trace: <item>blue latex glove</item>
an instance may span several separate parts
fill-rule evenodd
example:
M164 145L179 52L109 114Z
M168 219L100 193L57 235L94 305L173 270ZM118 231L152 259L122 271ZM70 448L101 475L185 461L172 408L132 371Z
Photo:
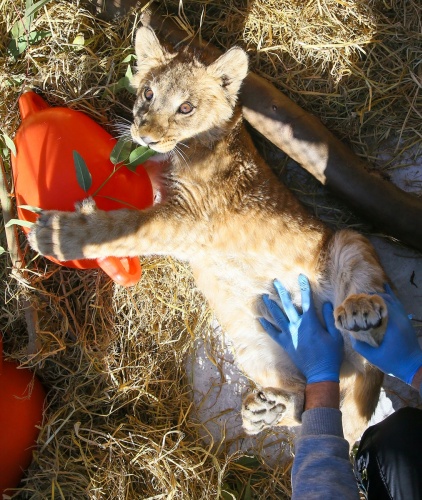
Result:
M380 346L375 348L364 342L351 338L352 347L372 364L376 366L384 372L394 376L410 385L416 372L422 365L422 351L417 340L416 333L400 301L397 299L389 286L385 285L386 294L380 294L385 301L388 309L388 320L386 332Z
M334 327L333 307L329 302L323 305L323 314L328 331L322 326L317 316L313 302L309 281L305 275L299 275L299 282L301 293L303 314L299 315L291 300L288 292L278 280L273 281L282 303L284 311L266 295L262 296L264 303L274 321L274 325L262 317L258 320L270 336L285 349L296 366L304 375L308 384L325 381L339 382L339 372L343 357L343 339L340 332Z

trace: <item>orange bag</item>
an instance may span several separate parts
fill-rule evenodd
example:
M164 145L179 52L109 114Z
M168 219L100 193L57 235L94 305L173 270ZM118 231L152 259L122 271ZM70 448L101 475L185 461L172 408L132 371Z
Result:
M74 211L74 204L95 193L115 168L109 158L111 152L117 141L101 127L84 113L63 107L51 107L38 95L31 91L21 95L19 102L22 123L16 135L15 142L17 150L16 156L12 155L12 163L16 201L19 218L31 222L36 220L37 215L18 206L29 205L48 210ZM144 168L140 164L134 172L125 167L119 168L94 197L97 206L104 211L132 207L143 209L153 204L153 192L150 180ZM78 268L87 268L100 267L114 280L121 285L130 286L138 282L141 276L141 266L137 257L125 258L108 257L96 260L80 260L61 262L49 257L53 261L66 266ZM86 193L78 183L74 164L73 151L77 151L83 158L92 176L92 185Z
M38 427L42 422L45 393L40 382L29 369L20 368L17 362L3 360L2 349L2 339L0 333L0 472L0 498L7 488L17 488L25 470L30 464L32 460L32 449L35 445L39 432ZM11 495L10 491L6 493Z

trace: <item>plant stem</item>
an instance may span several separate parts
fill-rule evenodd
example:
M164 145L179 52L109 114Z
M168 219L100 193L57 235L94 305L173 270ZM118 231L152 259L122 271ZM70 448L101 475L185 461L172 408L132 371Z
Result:
M98 195L99 192L112 177L112 176L120 170L124 165L122 162L120 165L115 168L103 182L95 191L91 196L92 196L92 198Z

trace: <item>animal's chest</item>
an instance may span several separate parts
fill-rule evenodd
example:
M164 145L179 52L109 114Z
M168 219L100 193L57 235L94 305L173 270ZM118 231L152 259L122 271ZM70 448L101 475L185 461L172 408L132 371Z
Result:
M194 276L198 286L213 304L216 296L219 303L236 298L243 303L253 301L262 294L271 292L273 279L278 275L283 275L284 284L294 293L299 291L297 284L297 275L304 270L297 267L277 253L262 254L250 252L245 248L238 247L238 251L230 253L206 248L197 250L190 261Z
M203 162L196 161L184 168L158 163L149 166L148 170L154 189L156 202L169 205L178 222L174 227L177 250L169 248L169 253L188 261L202 274L211 274L222 283L238 283L246 289L261 289L261 283L268 283L274 276L275 271L294 276L291 283L295 283L298 272L310 273L320 250L321 238L325 230L311 219L306 217L285 186L265 170L261 171L255 161L229 156L221 154L221 166L217 156L208 154ZM168 223L174 224L174 217Z

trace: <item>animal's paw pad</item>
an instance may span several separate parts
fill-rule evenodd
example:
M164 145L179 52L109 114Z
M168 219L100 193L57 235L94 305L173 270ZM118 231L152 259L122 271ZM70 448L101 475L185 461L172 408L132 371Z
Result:
M276 425L280 422L284 415L286 410L286 405L290 398L287 394L279 390L271 388L266 389L256 392L247 395L242 404L242 411L243 427L247 434L251 435L256 434L265 429Z
M378 346L382 339L386 327L388 315L387 307L382 297L377 295L357 294L349 297L339 306L335 310L334 315L337 328L350 332L353 336L374 346Z

